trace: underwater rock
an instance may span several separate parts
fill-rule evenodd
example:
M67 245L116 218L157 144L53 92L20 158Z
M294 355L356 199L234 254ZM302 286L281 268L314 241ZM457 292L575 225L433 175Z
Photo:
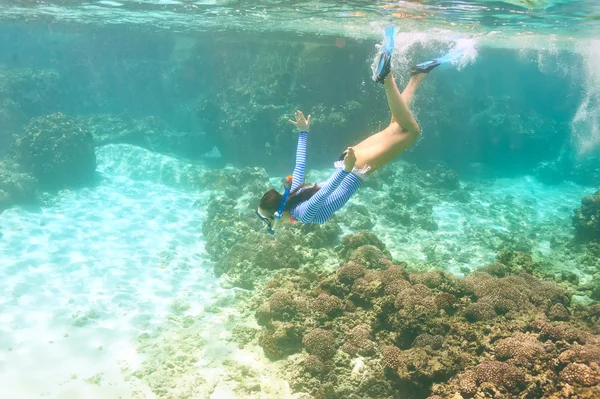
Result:
M324 224L302 224L300 227L301 232L305 235L306 240L310 248L319 249L333 246L338 244L340 235L342 234L342 229L335 221L331 220Z
M368 269L386 269L392 265L391 256L387 255L374 245L364 245L352 251L349 261L363 266Z
M391 257L391 254L387 250L384 243L373 233L368 231L363 231L353 234L347 235L343 237L342 241L338 249L341 257L347 259L354 251L360 247L365 245L369 245L374 246L383 252L385 256Z
M274 235L267 234L262 221L256 217L253 208L240 213L237 201L226 197L216 197L207 205L207 214L202 226L202 231L206 241L206 250L214 264L214 271L217 276L224 276L223 284L246 288L251 288L260 281L265 282L280 269L319 268L326 264L338 264L332 246L338 240L340 229L335 223L328 223L322 226L306 226L298 224L283 227Z
M547 313L547 316L551 319L549 320L558 321L568 321L570 316L570 314L563 304L559 303L554 303L550 308Z
M53 69L43 68L2 68L0 72L0 124L5 132L16 133L29 118L53 112L57 109L56 94L61 92L60 81L61 77L59 72ZM4 143L0 142L1 149Z
M401 381L405 381L411 384L420 385L418 384L430 385L438 381L442 381L454 375L460 370L459 363L461 359L460 355L451 351L443 352L432 350L431 347L417 347L401 351L397 359L398 367L394 370Z
M597 191L596 193L583 198L581 208L574 210L573 223L576 233L576 238L584 242L591 241L600 242L600 191Z
M346 213L350 228L355 231L368 230L372 229L375 225L372 219L372 217L367 207L363 205L351 204L350 203L347 207Z
M202 171L196 178L198 184L202 189L206 189L222 191L230 198L237 200L242 196L248 194L252 195L252 203L257 205L260 198L269 188L269 176L263 168L253 167L238 168L211 169Z
M593 273L600 272L600 242L591 241L586 244L583 255L581 258L581 265L584 266L588 273ZM575 285L579 285L579 276L573 272L572 275L568 275L564 276L569 281Z
M373 200L373 203L379 210L377 214L390 224L398 224L410 228L417 228L418 222L416 219L420 216L415 212L411 211L407 206L400 202L395 202L390 198L383 197L385 198L377 198Z
M37 180L29 174L22 172L18 165L7 159L0 162L0 213L4 210L9 208L15 205L31 203L37 201Z
M82 128L72 119L61 113L35 118L24 128L24 132L16 137L11 150L16 160L26 172L31 173L39 182L42 186L53 189L57 189L88 184L93 182L96 168L96 158L93 138L91 134Z
M534 275L541 271L541 265L533 260L532 255L526 252L509 250L504 250L499 252L497 259L498 262L507 267L506 274L517 274L522 271Z
M591 289L590 298L597 301L600 301L600 275L595 275L591 283Z
M390 197L395 203L402 204L406 206L412 206L417 204L424 198L425 194L422 190L412 185L408 185L402 186L398 185L394 185L390 190Z
M446 168L438 164L434 169L430 170L425 173L425 181L427 185L433 188L448 190L456 190L460 189L460 185L458 176L457 172Z

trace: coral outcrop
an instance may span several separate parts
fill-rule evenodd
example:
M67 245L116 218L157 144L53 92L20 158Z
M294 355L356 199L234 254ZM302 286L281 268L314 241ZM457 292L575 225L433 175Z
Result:
M21 166L23 170L31 174L38 180L40 185L52 189L58 189L88 184L93 182L96 168L96 158L93 138L91 134L79 126L76 121L60 113L56 113L31 120L21 135L17 135L12 150L15 159Z
M206 250L215 263L214 270L218 276L224 275L229 284L250 289L279 269L320 269L325 265L338 266L339 262L333 248L340 241L341 229L333 220L323 225L309 225L295 224L279 231L273 236L267 234L263 222L254 215L254 208L239 212L237 201L229 197L218 197L211 201L207 208L207 216L201 228L206 239ZM379 249L373 247L375 251L358 252L354 255L369 260L374 265L385 264L389 261ZM344 238L343 243L338 246L340 251L353 245L354 236L350 235Z
M266 302L255 314L263 330L259 341L268 357L281 359L293 354L300 354L287 360L290 382L293 388L316 398L359 397L368 398L436 398L515 397L536 397L571 398L571 391L583 398L592 398L600 392L600 327L592 316L596 311L592 308L573 304L570 293L554 283L541 280L526 272L538 270L529 255L516 252L500 253L498 265L486 268L492 274L479 271L460 279L440 271L410 272L385 257L386 248L370 233L361 233L343 239L339 252L345 263L334 272L317 275L298 270L281 273L264 287Z
M592 241L600 243L600 191L597 191L596 193L583 198L581 203L581 207L574 211L573 222L575 229L577 238L587 242Z
M6 160L0 161L0 212L12 206L19 204L25 204L35 202L37 198L37 181L33 176L20 170L19 166L7 158Z

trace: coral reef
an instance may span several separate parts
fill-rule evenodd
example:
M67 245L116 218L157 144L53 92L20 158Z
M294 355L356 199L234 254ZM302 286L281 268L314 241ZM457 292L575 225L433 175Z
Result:
M40 185L52 189L57 189L88 184L93 181L96 168L96 158L93 138L91 134L82 128L72 119L61 113L57 113L31 120L21 135L16 136L12 151L16 160L26 172L30 173L38 180Z
M11 119L29 118L55 112L58 104L79 115L114 111L162 118L178 132L190 132L189 139L193 143L193 132L204 131L211 142L215 142L226 158L240 166L255 164L267 167L289 166L288 160L275 155L291 149L295 139L286 117L300 106L312 114L320 132L312 153L318 166L331 165L332 154L340 152L339 134L343 133L349 143L361 139L365 133L379 130L389 115L381 89L375 84L363 84L368 76L364 61L372 58L373 40L344 38L342 47L335 47L337 38L326 35L308 35L302 40L273 38L261 32L246 32L241 36L232 32L200 32L192 37L182 38L178 32L166 35L131 32L124 25L109 32L90 26L90 34L75 43L64 40L55 40L52 35L18 35L22 48L27 48L26 61L7 64L0 77L0 114L5 110ZM528 65L519 62L519 53L510 50L486 49L477 66L466 75L449 71L449 78L421 88L415 104L423 131L436 139L423 141L409 157L424 165L434 158L451 163L453 168L468 169L471 163L490 165L501 171L513 164L522 171L541 161L553 160L569 137L567 127L575 110L570 103L557 107L549 106L548 99L570 98L573 83L558 73L532 73ZM410 58L394 67L399 80L409 76L405 67L425 56L417 45L403 56ZM509 67L517 74L528 74L527 85L513 85L509 75L499 75ZM22 65L53 65L55 69L26 68ZM458 127L454 115L471 115ZM542 94L535 98L529 97L531 84ZM189 148L175 146L187 155L194 151ZM112 41L118 41L122 46L107 46ZM494 83L487 80L491 72L495 77ZM61 62L47 55L58 54ZM340 66L344 68L344 77L339 74Z
M580 208L574 211L573 222L575 229L577 238L583 241L594 241L600 243L600 190L595 193L582 199Z
M228 284L249 289L267 278L280 269L322 269L328 265L332 267L340 265L332 247L338 243L341 229L333 220L323 225L307 225L295 224L279 231L273 236L266 234L263 223L254 214L254 208L241 212L237 208L238 204L236 200L225 197L218 197L211 201L207 208L207 216L201 228L206 239L206 250L215 263L214 270L217 276L224 275ZM363 254L372 257L373 262L385 262L375 254ZM353 244L341 244L339 250ZM345 242L353 241L351 237L345 237Z
M502 252L497 262L484 269L492 273L478 271L464 278L457 278L441 271L409 272L401 265L395 265L383 255L387 250L371 233L363 232L343 239L338 252L345 263L334 272L317 275L299 270L290 270L280 274L255 295L268 298L255 315L263 330L258 341L269 358L280 359L299 353L287 361L288 377L293 388L316 398L352 397L377 398L461 398L484 397L491 392L498 397L515 397L525 391L529 397L568 398L570 390L589 399L600 391L599 357L600 326L589 318L594 312L593 308L572 304L570 293L553 282L543 281L529 273L539 270L530 255L517 252ZM388 260L383 264L371 262L377 257Z
M0 124L3 130L0 136L0 157L4 154L4 150L9 147L11 135L18 132L29 118L57 111L57 94L61 92L60 87L60 74L57 70L45 68L0 68Z
M7 159L0 162L0 213L4 210L14 205L30 203L37 201L37 182L35 178L29 174L25 173L20 170L19 166Z

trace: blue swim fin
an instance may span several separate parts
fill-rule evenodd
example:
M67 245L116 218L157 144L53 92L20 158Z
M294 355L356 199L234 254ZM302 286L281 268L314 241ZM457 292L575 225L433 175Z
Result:
M413 75L421 73L428 73L433 69L442 64L437 59L433 59L433 60L428 61L418 64L412 68L411 73L411 75Z
M388 26L385 30L386 39L382 47L380 52L378 64L375 77L375 82L383 83L385 79L391 70L391 59L394 47L394 38L395 30L393 26Z

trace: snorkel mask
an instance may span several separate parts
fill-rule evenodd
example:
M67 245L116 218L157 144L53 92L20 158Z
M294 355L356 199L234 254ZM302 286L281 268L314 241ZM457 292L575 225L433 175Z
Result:
M255 211L258 217L267 224L269 234L274 235L274 230L282 215L291 190L292 180L293 182L293 176L287 176L283 182L285 190L278 211L275 212L273 222L268 218L261 215L257 210Z

